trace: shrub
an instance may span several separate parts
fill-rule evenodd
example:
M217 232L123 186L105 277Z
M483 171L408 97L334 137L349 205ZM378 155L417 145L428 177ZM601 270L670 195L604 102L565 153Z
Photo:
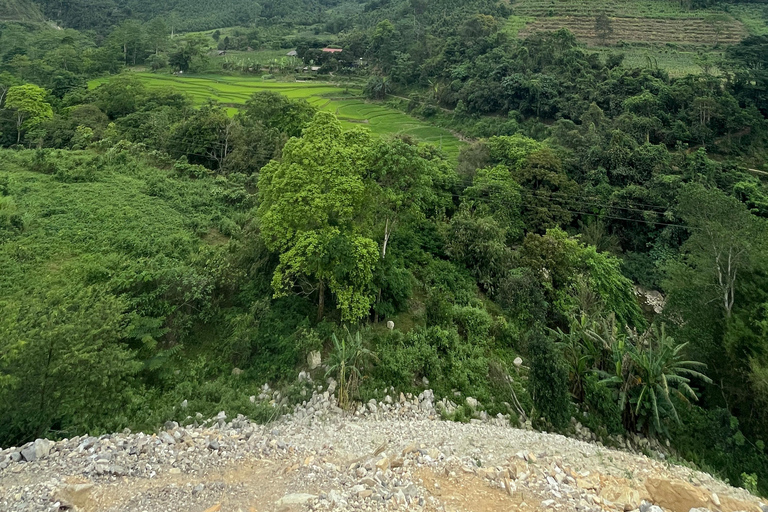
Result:
M614 399L611 390L600 382L596 374L587 376L585 380L585 399L584 403L588 416L581 422L594 431L598 431L601 427L605 427L607 435L615 435L624 433L621 410Z
M458 333L470 343L486 343L492 323L492 318L486 310L470 306L458 307L454 307L452 316L458 328Z
M395 382L400 383L406 389L415 390L425 376L429 380L431 388L439 395L447 396L457 389L468 395L477 396L481 401L490 397L487 384L488 360L482 347L468 342L460 337L455 329L434 326L425 328L419 328L406 334L398 332L389 332L375 342L375 348L380 360L372 374L376 385L388 385Z
M571 406L568 388L568 369L559 351L551 339L541 333L535 333L529 341L529 350L531 358L530 379L530 390L535 405L545 419L549 421L556 429L562 429L567 426L571 416Z

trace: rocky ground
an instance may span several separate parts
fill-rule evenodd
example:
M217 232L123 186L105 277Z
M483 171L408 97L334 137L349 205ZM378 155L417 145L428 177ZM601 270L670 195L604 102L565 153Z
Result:
M23 447L0 450L0 512L58 510L163 512L180 510L193 512L335 510L516 511L605 511L676 512L731 511L768 512L768 507L742 489L735 489L703 473L631 452L610 450L598 445L560 436L513 428L502 418L483 417L466 424L440 421L433 395L427 390L418 397L399 395L358 407L354 414L341 412L330 393L318 391L311 399L275 423L260 426L241 417L229 419L224 412L214 419L191 418L185 427L170 421L159 434L125 433L97 437L81 437L55 442L40 439Z

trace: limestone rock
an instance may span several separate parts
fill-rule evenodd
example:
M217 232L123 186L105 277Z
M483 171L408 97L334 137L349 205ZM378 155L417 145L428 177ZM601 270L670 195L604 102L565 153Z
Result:
M710 501L708 492L681 480L664 480L656 478L651 478L646 481L646 488L653 502L658 505L673 512L688 512L693 508L707 508Z
M390 320L391 321L387 321L387 327L389 330L393 330L395 326L394 322Z
M94 486L92 483L78 483L66 485L55 492L52 497L52 501L58 501L70 508L83 509L87 507L90 493Z
M382 471L386 471L390 466L390 459L386 456L384 456L375 463L376 467Z
M601 497L621 507L625 510L634 510L641 501L640 491L627 486L618 484L620 485L608 485L603 488L600 493Z
M307 363L310 370L313 370L320 366L322 360L320 351L311 351L307 357Z
M53 443L46 439L38 439L25 448L21 450L21 454L25 461L31 462L48 456L52 447Z

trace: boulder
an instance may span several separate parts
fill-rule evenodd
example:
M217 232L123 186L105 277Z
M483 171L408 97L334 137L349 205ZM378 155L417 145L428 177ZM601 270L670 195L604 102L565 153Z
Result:
M21 450L21 454L25 461L29 462L47 457L49 455L53 442L46 439L38 439Z
M762 512L757 504L735 499L725 496L712 495L706 490L700 487L696 487L687 482L679 480L648 479L646 483L646 488L652 501L663 508L675 512L689 512L693 509L700 509L717 510L723 512Z
M639 491L630 487L626 481L622 482L617 479L613 481L607 481L600 491L599 495L603 498L613 503L626 511L635 510L641 502L641 496Z
M723 512L739 512L743 511L748 512L768 512L768 507L762 508L757 504L731 498L727 496L719 496L718 499L721 505L708 507L714 510L719 510Z
M307 363L310 370L313 370L319 367L322 361L321 357L321 353L318 351L311 351L307 357Z
M52 500L60 502L63 505L69 508L80 509L85 509L89 504L89 496L95 484L89 483L77 483L75 484L69 484L55 491Z
M688 512L692 509L699 508L708 508L710 504L710 494L704 489L696 487L682 480L666 480L655 478L651 478L646 481L646 488L652 502L672 512Z

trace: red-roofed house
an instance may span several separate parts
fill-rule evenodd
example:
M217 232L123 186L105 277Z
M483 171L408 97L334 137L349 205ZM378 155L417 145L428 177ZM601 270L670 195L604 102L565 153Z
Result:
M329 53L338 53L342 52L342 49L336 48L322 48L322 52Z

